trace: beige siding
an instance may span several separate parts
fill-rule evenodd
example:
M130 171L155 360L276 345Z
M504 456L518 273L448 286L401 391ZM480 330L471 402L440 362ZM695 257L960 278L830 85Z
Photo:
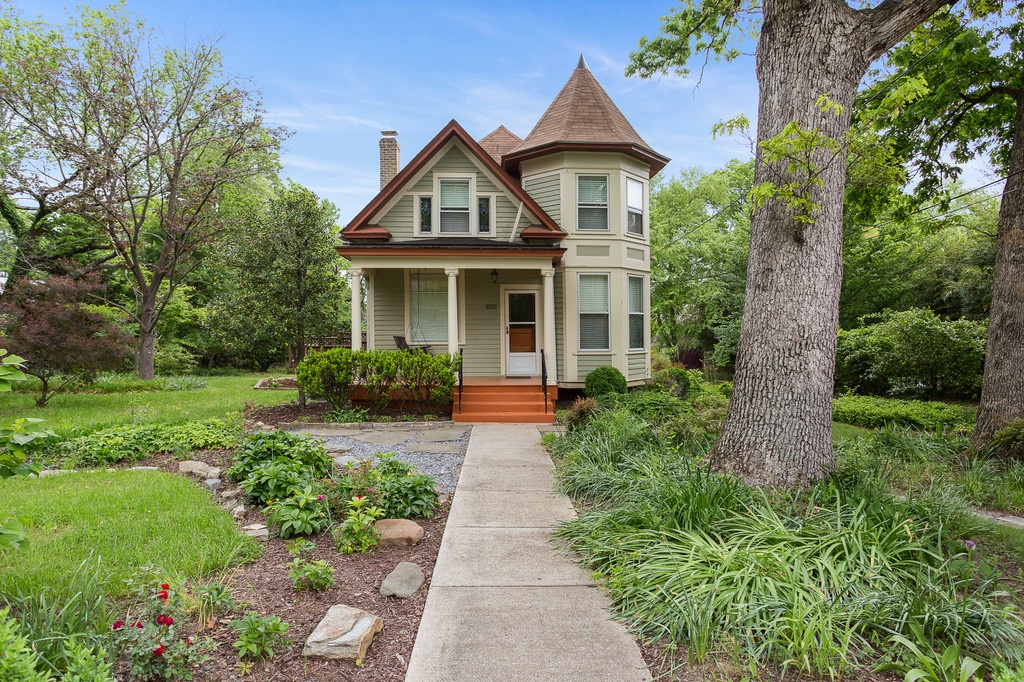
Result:
M554 278L555 315L557 376L560 383L565 380L564 347L564 272L560 271L556 271Z
M557 224L561 225L560 177L556 174L525 179L524 187L528 193L537 203Z
M465 324L466 338L463 348L463 366L465 376L501 376L501 330L499 296L499 288L491 282L489 271L471 270L465 272L466 282Z
M379 224L389 230L393 234L393 239L402 240L411 238L413 231L414 196L408 195L401 198L396 205L381 218Z
M646 376L646 359L647 355L645 351L644 353L630 353L628 356L628 379L633 380L644 379Z
M588 373L600 366L613 365L613 354L590 354L577 356L578 380L583 383Z
M375 348L380 349L395 349L394 335L405 335L405 294L404 271L400 269L395 270L379 270L374 276L374 315L373 326Z

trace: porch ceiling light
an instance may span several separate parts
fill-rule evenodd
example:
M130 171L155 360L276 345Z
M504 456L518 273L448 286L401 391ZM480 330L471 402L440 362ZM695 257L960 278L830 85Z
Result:
M490 275L492 283L492 284L496 284L497 282L499 273L496 269L492 269Z

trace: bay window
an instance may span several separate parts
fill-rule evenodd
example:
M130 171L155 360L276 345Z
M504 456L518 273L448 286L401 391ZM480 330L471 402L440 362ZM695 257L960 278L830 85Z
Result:
M644 278L640 276L628 276L628 350L643 350L645 346L644 330L645 326L644 311Z
M583 231L605 231L609 230L608 215L608 175L578 175L577 180L577 229Z
M580 351L597 350L610 350L609 274L580 274L578 279L579 347Z

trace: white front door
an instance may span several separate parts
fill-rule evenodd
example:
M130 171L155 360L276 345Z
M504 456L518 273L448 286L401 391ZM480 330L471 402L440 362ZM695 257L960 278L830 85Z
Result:
M538 376L539 366L537 310L537 293L533 291L506 291L505 300L506 376Z

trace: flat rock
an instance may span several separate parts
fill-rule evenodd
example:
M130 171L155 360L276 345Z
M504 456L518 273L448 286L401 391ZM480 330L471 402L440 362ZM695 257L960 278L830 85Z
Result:
M218 478L214 478L212 479L208 479L204 482L207 489L211 491L211 492L215 492L223 488L223 482Z
M429 443L459 440L464 437L468 430L464 428L447 428L443 429L425 429L419 432L418 436L420 441Z
M230 488L232 489L223 490L220 494L222 498L229 499L234 499L240 496L243 492L241 488Z
M403 452L410 453L414 452L418 453L439 454L461 454L463 449L461 444L419 443L412 443L403 447Z
M350 464L356 465L361 461L358 457L346 455L341 455L343 456L334 457L333 460L335 464L336 468L343 468Z
M351 446L335 445L326 445L325 450L329 456L334 457L350 452L353 448Z
M211 467L207 473L207 479L220 479L222 474L222 469L215 467Z
M451 496L449 493L441 493L438 498L438 504L441 505L446 504L450 500Z
M1008 515L1010 516L1000 516L997 520L1002 523L1019 529L1024 529L1024 518L1016 516Z
M203 479L209 478L209 474L211 467L203 462L191 460L186 460L178 463L178 469L179 473L193 475Z
M38 477L48 477L62 475L71 473L75 473L75 470L43 470L38 473Z
M331 606L327 613L307 639L303 648L303 656L330 659L358 660L364 659L375 634L383 629L383 622L381 618L373 614L342 604Z
M135 471L159 471L160 469L154 466L135 466L130 468L130 470Z
M352 436L353 439L370 444L388 447L394 446L407 440L413 436L412 431L395 430L370 431L361 432L360 435Z
M247 536L255 538L260 541L266 542L269 538L269 528L264 524L251 524L242 528L242 532Z
M376 522L374 526L381 534L378 543L383 546L389 545L398 546L413 546L423 539L424 532L423 528L413 521L405 519L383 519Z
M380 591L381 596L392 596L400 598L409 598L416 594L425 581L425 575L418 565L410 562L401 562L383 581Z
M231 509L231 514L234 519L241 519L245 515L246 509L244 505L238 504Z
M324 437L338 436L351 437L365 433L362 429L322 427L304 427L293 430L294 434L295 433Z

